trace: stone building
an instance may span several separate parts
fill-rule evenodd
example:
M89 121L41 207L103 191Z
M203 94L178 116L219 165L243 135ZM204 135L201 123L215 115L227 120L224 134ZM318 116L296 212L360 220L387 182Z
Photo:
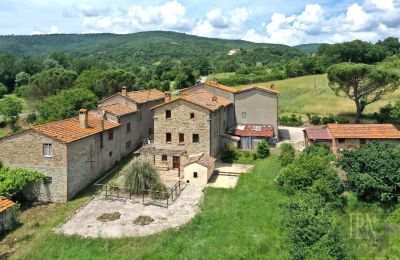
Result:
M25 196L30 200L51 201L66 201L71 199L80 191L111 168L118 161L142 145L143 141L149 139L153 131L153 112L148 108L164 102L165 95L161 91L151 90L127 92L125 87L122 92L102 101L99 108L91 111L81 110L78 117L68 119L32 127L30 130L0 139L0 159L7 167L21 168L36 170L47 176L46 180L37 182L27 187L23 190Z
M10 210L13 206L14 208L15 203L9 199L6 198L2 196L0 196L0 234L2 234L7 227L8 222L11 220L12 216L10 212Z

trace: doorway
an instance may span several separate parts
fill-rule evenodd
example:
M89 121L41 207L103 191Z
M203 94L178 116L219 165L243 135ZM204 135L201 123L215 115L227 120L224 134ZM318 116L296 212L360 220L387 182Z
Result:
M180 167L180 157L178 156L173 156L173 169L179 169Z

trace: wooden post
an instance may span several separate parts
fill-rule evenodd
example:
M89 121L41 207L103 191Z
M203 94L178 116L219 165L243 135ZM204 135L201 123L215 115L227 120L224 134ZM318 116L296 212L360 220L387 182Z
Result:
M107 191L108 191L107 187L108 188L107 184L106 186L106 199L108 196Z
M142 190L142 205L144 202L144 192Z

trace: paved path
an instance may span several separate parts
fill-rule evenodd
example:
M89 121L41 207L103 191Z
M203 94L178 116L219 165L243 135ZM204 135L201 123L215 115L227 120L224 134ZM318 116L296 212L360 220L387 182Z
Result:
M57 233L61 233L67 235L79 235L85 237L117 238L122 237L145 236L157 233L170 228L176 228L188 222L195 216L198 211L198 206L203 196L202 188L204 187L188 185L182 192L178 199L171 205L167 208L151 205L144 205L140 203L135 203L127 199L106 199L102 196L97 197L82 208L69 220L56 230ZM109 222L103 222L97 221L97 217L105 213L110 213L118 211L121 215L120 219ZM132 220L141 215L149 216L155 220L151 224L143 226L134 224Z

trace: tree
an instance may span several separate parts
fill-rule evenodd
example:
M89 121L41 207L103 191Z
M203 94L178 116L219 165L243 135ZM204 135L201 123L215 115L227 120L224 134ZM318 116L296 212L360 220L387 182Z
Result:
M22 71L17 74L16 73L15 81L15 85L16 87L20 87L20 86L28 84L30 77L31 76L27 73L23 71Z
M26 98L35 100L36 99L41 100L45 98L56 94L62 90L71 88L74 84L77 77L77 73L73 71L60 68L51 68L53 69L46 70L34 75L30 79L29 83L25 88L24 86L23 94Z
M15 62L16 60L14 56L7 54L0 54L0 82L2 82L7 88L9 93L13 92L14 86L14 82L16 73L15 66Z
M43 70L44 68L43 61L39 58L28 56L29 57L24 57L20 59L16 60L15 64L16 68L16 72L25 72L31 75L35 74Z
M257 156L262 159L263 159L267 158L270 154L270 149L268 143L264 140L263 140L257 144Z
M98 103L98 99L96 95L88 89L80 88L72 88L74 89L60 91L60 93L54 96L48 98L40 103L38 107L38 111L40 116L40 122L47 122L59 120L72 117L77 115L77 111L82 108L91 109L95 108Z
M227 163L231 163L238 159L239 158L239 154L238 150L234 145L230 144L229 144L222 149L220 157L223 162Z
M133 161L131 167L125 176L125 185L135 192L139 194L141 193L143 189L149 189L155 186L159 181L160 183L158 172L149 162Z
M17 98L9 96L8 96L1 100L0 101L0 114L11 121L11 124L14 125L18 119L19 114L22 112L23 108L23 104L21 100Z
M0 99L3 98L4 95L7 94L7 90L8 91L6 86L2 83L0 81Z
M280 148L281 148L280 154L279 156L279 160L282 166L286 166L293 162L295 158L295 149L293 145L288 143L283 143Z
M330 88L334 91L336 95L343 93L350 99L354 101L356 108L355 123L359 123L361 115L366 106L379 100L384 96L395 91L399 86L399 76L391 72L383 70L371 65L346 63L341 63L332 66L327 70Z

